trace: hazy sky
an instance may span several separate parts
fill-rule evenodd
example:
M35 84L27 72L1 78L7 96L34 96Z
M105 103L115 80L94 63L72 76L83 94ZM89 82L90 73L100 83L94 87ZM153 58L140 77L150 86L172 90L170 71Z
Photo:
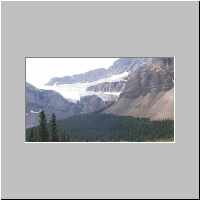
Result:
M106 68L110 67L117 58L27 58L26 61L26 81L34 85L34 86L39 87L48 82L50 78L55 77L60 77L70 75L77 74L85 72L99 68Z

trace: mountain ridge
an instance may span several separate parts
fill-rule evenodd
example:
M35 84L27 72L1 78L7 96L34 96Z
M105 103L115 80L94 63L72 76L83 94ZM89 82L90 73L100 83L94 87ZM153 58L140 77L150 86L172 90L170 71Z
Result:
M149 118L153 120L174 119L174 84L173 79L174 67L173 58L155 58L157 59L152 59L152 63L149 63L143 66L139 69L130 75L125 88L120 95L118 100L115 104L103 112L110 113L118 115L122 115L138 117L145 117Z
M120 58L112 64L108 69L102 68L100 68L83 73L77 74L71 76L55 77L50 79L46 84L46 85L63 84L82 83L95 81L100 80L100 79L109 77L113 75L120 74L127 71L131 71L135 68L136 68L143 63L150 62L148 61L152 59L150 58Z
M76 115L83 113L87 113L94 112L101 110L105 107L109 107L107 106L112 102L108 101L104 101L99 97L95 95L87 96L83 97L76 103L71 102L65 98L57 92L52 90L47 90L39 89L29 83L26 82L26 128L32 127L38 125L38 119L40 111L44 110L47 116L47 119L51 119L50 118L53 113L56 114L58 120L67 118Z

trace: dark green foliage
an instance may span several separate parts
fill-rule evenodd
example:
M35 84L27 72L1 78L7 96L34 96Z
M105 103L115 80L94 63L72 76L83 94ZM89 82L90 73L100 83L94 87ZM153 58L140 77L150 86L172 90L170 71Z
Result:
M125 141L134 142L144 142L167 141L173 141L174 137L174 120L152 121L145 118L137 118L125 116L118 116L107 114L91 113L93 114L85 114L74 116L64 120L57 121L57 130L59 137L59 141L72 142L116 142L120 141L121 142ZM27 129L27 134L30 133L31 129Z
M53 112L52 117L50 123L51 138L51 141L55 142L59 141L59 137L57 131L56 116Z
M39 136L39 132L38 129L40 128L36 127L32 127L34 128L27 129L30 131L26 131L26 141L29 142L40 142L41 141Z
M66 134L65 140L66 142L70 142L70 138L69 134Z
M30 137L31 141L34 137L34 129L32 127Z
M26 141L31 142L35 141L34 140L34 128L30 128L30 130L29 134L26 134Z
M41 111L39 115L39 137L41 142L45 142L49 141L49 135L47 127L47 122L46 117L44 111Z
M64 130L61 130L59 131L60 133L58 137L58 141L61 142L65 142L66 140L66 134Z

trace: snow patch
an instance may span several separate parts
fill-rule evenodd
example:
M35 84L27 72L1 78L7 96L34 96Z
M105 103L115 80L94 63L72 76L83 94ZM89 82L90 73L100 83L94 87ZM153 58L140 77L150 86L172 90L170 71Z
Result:
M31 110L30 113L32 113L37 114L41 112L41 110L37 111L35 111Z
M116 99L120 94L120 92L101 92L87 91L87 88L91 86L96 85L100 83L109 82L115 82L124 81L125 78L128 77L129 73L128 72L124 72L124 73L113 75L109 77L96 81L84 83L65 84L60 84L62 85L57 84L57 81L53 86L49 86L45 85L40 88L41 89L49 90L53 90L59 93L66 99L74 103L75 103L80 100L81 97L85 96L96 95L103 99L104 100L106 99L107 101L107 97L105 96L115 96Z
M129 72L122 72L124 73L113 75L112 76L102 79L101 79L97 81L92 82L90 83L95 85L100 83L109 82L114 82L125 81L125 78L127 78L129 74Z

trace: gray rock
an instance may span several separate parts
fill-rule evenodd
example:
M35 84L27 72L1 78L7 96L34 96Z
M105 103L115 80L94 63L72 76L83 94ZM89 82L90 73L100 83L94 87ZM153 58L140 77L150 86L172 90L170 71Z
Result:
M48 119L50 118L52 113L56 114L57 119L63 119L73 115L80 114L81 110L80 106L74 103L72 103L63 98L60 94L54 91L48 90L42 90L38 89L31 85L27 83L26 84L26 128L38 125L38 117L40 110L44 110L46 114Z
M130 75L126 84L126 85L117 102L114 103L111 107L103 112L119 115L128 115L138 117L147 117L153 119L173 119L174 107L174 81L173 83L174 75L174 67L173 58L152 58L150 62L145 64L132 73Z
M93 70L85 73L79 74L78 74L71 76L57 77L51 79L46 85L54 85L56 83L57 85L64 84L82 83L90 82L98 80L104 78L108 76L107 73L106 69L101 68L99 69Z
M126 81L119 81L117 82L108 82L100 83L96 85L91 86L87 88L88 91L101 92L119 92L123 91L124 87L125 89Z
M82 109L82 113L88 113L95 112L101 110L106 107L108 103L104 101L99 97L95 95L93 95L89 96L81 97L80 101L79 103Z
M52 78L46 85L62 84L66 84L81 83L97 81L98 80L109 77L113 75L119 74L128 71L126 72L132 71L136 69L141 66L142 66L146 63L151 62L152 58L121 58L119 59L113 63L113 65L107 69L102 68L94 70L84 73L71 76L57 77Z

